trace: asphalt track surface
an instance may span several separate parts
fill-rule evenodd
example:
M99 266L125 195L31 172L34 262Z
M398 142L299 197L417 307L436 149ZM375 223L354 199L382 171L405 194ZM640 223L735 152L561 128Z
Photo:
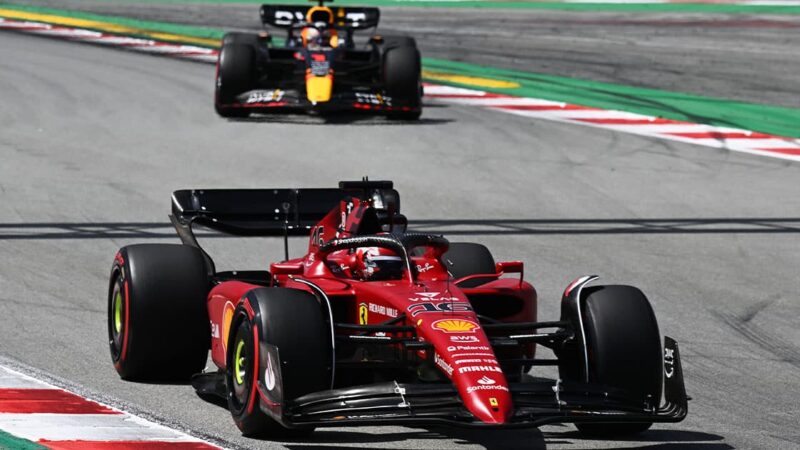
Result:
M800 108L800 51L800 15L681 13L641 13L597 11L495 10L488 9L383 7L379 32L383 34L410 34L416 38L424 56L568 77L689 93L736 100ZM166 2L75 0L15 0L20 3L63 8L150 20L232 29L261 30L257 4L182 4L178 1Z
M0 354L80 387L82 392L214 438L233 448L529 448L798 448L797 418L800 413L800 299L797 288L800 259L800 164L553 122L538 121L472 107L428 105L419 124L398 124L375 119L327 123L320 118L300 116L234 122L217 118L211 106L213 66L10 33L1 33L0 58ZM660 426L630 441L583 440L571 426L549 426L527 431L470 431L433 428L373 427L323 430L306 440L279 443L241 438L226 410L197 398L190 386L120 382L111 364L106 341L106 295L108 271L117 248L136 242L178 242L166 222L172 190L193 187L325 187L364 175L394 180L403 197L403 210L417 229L442 232L453 240L473 240L489 245L497 259L524 259L527 275L540 291L540 319L556 319L560 293L575 276L596 273L606 282L636 284L651 297L663 333L680 341L688 390L693 398L686 422ZM261 267L282 255L280 240L211 238L202 239L221 269ZM292 239L293 254L299 254L305 243Z

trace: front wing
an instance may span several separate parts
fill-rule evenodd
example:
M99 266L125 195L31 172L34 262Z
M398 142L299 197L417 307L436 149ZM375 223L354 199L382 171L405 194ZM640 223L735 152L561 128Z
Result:
M381 90L359 90L339 92L333 94L330 101L319 103L312 102L307 99L305 93L294 89L256 89L238 95L235 102L230 104L218 105L227 108L242 108L261 113L286 113L316 111L321 112L341 111L383 113L400 112L410 112L419 110L419 106L404 104L393 99Z
M387 383L318 392L302 396L284 407L278 402L262 403L262 410L287 427L307 427L378 425L393 424L420 425L446 424L454 426L508 428L535 427L551 423L582 422L612 423L617 422L678 422L684 419L688 410L688 399L686 394L677 343L668 336L665 340L664 376L664 403L659 407L650 407L632 398L625 391L601 385L554 380L520 383L513 383L509 386L515 406L515 412L508 422L500 425L483 423L474 418L463 405L457 391L452 385ZM270 400L268 392L261 400Z

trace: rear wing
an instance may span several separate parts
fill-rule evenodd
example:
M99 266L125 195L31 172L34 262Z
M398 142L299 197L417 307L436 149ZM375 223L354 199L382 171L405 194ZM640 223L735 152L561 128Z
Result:
M331 7L334 14L334 26L339 28L358 29L366 29L375 27L379 24L380 13L378 8L370 7ZM263 4L260 9L260 15L263 24L283 28L290 28L294 25L302 23L306 21L306 14L311 7L298 5L281 5Z
M332 210L338 210L341 201L352 197L370 198L379 203L384 220L404 228L407 223L404 216L399 214L400 198L391 181L370 181L365 179L361 181L341 181L338 188L282 189L196 189L173 191L170 219L183 244L199 248L203 253L211 276L215 271L213 260L202 248L195 237L192 227L198 225L235 236L284 236L285 257L288 261L288 235L309 235L310 229L325 218Z
M202 189L200 190L178 190L172 194L172 216L177 228L184 228L196 224L228 234L240 236L281 236L285 234L307 234L309 229L326 216L333 208L338 207L340 201L354 193L339 189Z

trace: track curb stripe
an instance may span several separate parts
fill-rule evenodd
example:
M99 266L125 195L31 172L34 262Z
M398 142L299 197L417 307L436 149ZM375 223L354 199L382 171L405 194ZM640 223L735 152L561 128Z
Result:
M425 85L425 96L446 103L471 106L480 106L491 110L514 114L532 118L564 122L657 138L672 140L709 147L795 161L800 161L800 139L789 138L745 130L694 123L643 115L627 112L588 107L539 99L496 94L463 88L429 84Z
M181 432L155 423L103 404L85 398L0 365L0 448L11 448L69 450L78 449L101 450L111 449L208 450L221 448Z
M535 98L494 93L472 89L425 83L425 97L438 102L469 106L479 106L495 111L513 114L533 119L557 121L656 138L676 141L714 148L800 162L800 139L784 137L741 129L701 124L640 114ZM29 21L12 20L0 18L0 29L13 30L77 41L114 46L121 48L215 64L219 50L208 48L143 39L96 31Z
M218 50L204 47L171 43L149 39L138 38L79 28L75 28L30 21L21 21L10 19L0 18L0 29L11 30L96 44L115 46L143 52L164 54L204 62L216 62Z

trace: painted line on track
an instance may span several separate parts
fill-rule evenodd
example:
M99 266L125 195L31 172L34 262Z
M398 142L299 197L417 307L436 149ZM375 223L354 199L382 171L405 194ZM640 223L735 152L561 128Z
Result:
M721 149L800 162L800 139L778 136L741 129L716 126L662 118L634 113L597 108L534 98L492 93L479 90L433 84L425 84L425 97L437 102L458 105L475 106L534 119L554 121L586 126ZM12 30L82 42L120 47L132 50L216 64L219 50L123 36L91 30L53 25L29 21L19 21L0 18L0 29Z
M0 365L0 433L0 448L4 448L4 439L9 448L33 448L59 450L83 449L92 450L116 449L121 450L147 449L162 450L202 450L221 449L219 447L184 433L144 419L115 408L94 401Z

